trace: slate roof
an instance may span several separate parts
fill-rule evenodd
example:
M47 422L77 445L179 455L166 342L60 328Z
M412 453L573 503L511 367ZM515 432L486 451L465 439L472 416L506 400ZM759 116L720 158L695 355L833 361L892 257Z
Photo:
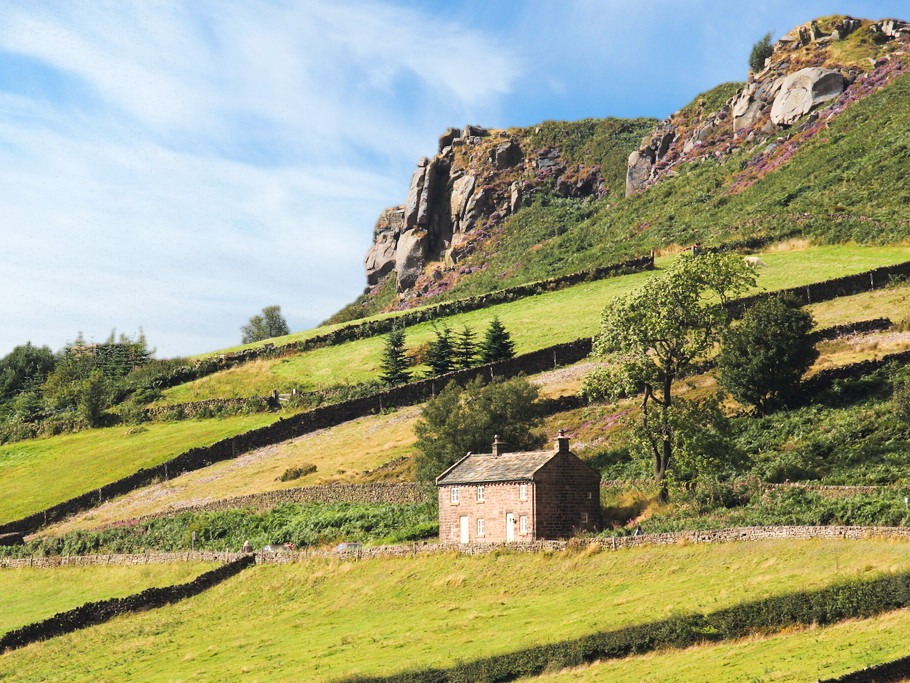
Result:
M509 452L496 456L489 454L469 454L437 478L436 485L466 484L515 481L530 481L537 470L557 455L558 451L550 450L548 451L520 452Z

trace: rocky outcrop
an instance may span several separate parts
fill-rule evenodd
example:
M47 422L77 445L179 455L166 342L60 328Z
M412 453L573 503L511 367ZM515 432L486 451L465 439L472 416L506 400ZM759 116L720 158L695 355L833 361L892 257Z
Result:
M626 194L630 195L643 188L645 184L652 176L655 166L666 154L675 137L675 132L671 130L664 130L658 129L651 135L644 137L638 150L631 153L628 161L626 183Z
M377 287L394 271L400 297L414 297L439 282L473 251L478 241L484 238L508 216L519 211L528 194L546 185L561 197L583 198L597 193L604 186L599 166L568 165L556 148L537 150L527 147L527 132L491 131L471 124L462 129L449 128L439 138L437 155L420 159L411 179L405 204L384 210L375 227L373 242L365 261L368 287Z
M779 91L774 100L770 114L771 121L777 125L790 125L802 116L808 113L822 104L838 97L845 89L845 78L837 71L815 67L807 67L774 82Z
M405 223L404 219L405 207L399 206L389 208L383 211L374 228L373 244L367 255L365 263L368 285L376 285L383 278L395 269L397 253L397 242Z
M626 192L633 195L674 172L674 166L710 157L721 163L745 144L754 146L779 135L788 127L805 125L815 113L827 108L840 111L836 104L861 74L878 68L881 59L904 59L910 45L910 24L892 19L874 22L847 17L830 17L800 26L778 40L760 73L750 73L746 84L715 113L695 111L693 105L672 115L658 126L628 158ZM835 49L834 44L849 39L853 42L845 49Z

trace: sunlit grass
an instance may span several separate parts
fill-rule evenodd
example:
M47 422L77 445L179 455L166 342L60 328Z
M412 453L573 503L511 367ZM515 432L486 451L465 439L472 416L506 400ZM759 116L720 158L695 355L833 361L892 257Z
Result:
M75 608L87 602L125 596L140 592L146 588L165 586L187 582L204 572L214 568L214 563L178 562L170 564L123 565L76 567L0 569L0 634L50 617L59 612Z
M169 607L126 618L10 653L0 658L0 676L8 680L58 679L62 669L70 680L165 680L203 678L210 680L329 680L357 673L386 674L410 668L440 666L676 615L711 611L750 600L828 585L838 577L869 576L910 566L910 543L875 541L818 541L775 541L709 546L648 547L611 553L503 554L469 557L446 554L417 558L387 559L348 563L316 558L286 566L257 566L197 597Z
M188 504L198 504L232 497L283 489L337 482L341 483L364 481L364 472L399 458L412 456L415 452L413 427L420 408L406 408L391 413L360 418L329 429L321 430L223 462L126 494L50 527L45 532L50 535L58 535L77 529L89 529L113 522L169 510ZM285 482L277 480L288 468L301 467L306 464L316 465L316 472ZM392 474L400 476L400 467Z
M277 389L283 391L295 386L307 390L345 383L353 384L375 380L379 377L384 338L380 336L356 341L279 359L256 361L167 390L163 403L176 403L223 397L266 395ZM653 273L638 273L579 285L567 289L535 296L481 310L449 317L436 323L458 331L466 324L480 335L493 317L498 316L515 340L518 354L596 334L602 310L608 301L640 286ZM811 283L905 261L910 259L910 246L875 247L848 245L792 248L789 244L787 249L773 248L759 255L768 267L758 270L759 288L770 291ZM407 328L406 347L412 351L428 344L434 337L432 324L426 323ZM658 259L657 267L666 267L673 258L668 256ZM419 366L416 370L418 375L425 369Z
M910 628L910 610L903 609L867 620L852 620L825 628L814 627L795 629L768 637L754 637L731 643L698 646L677 651L665 651L618 659L601 661L590 665L524 680L553 682L596 681L615 683L700 683L709 679L713 683L738 683L742 681L768 681L798 683L813 683L907 656L906 634Z
M14 443L0 446L0 522L12 521L87 492L144 468L160 464L191 448L208 445L215 442L273 422L278 419L278 415L270 413L208 420L194 420L134 427L124 425Z

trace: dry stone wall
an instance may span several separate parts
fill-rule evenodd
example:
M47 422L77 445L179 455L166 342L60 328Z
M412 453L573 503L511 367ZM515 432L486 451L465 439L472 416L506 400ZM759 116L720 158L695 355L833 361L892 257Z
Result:
M160 480L164 480L220 462L260 448L289 440L310 432L336 425L387 409L417 404L432 398L450 382L465 383L477 377L508 378L522 373L531 374L577 362L591 352L591 339L582 339L521 355L509 360L468 369L395 387L373 395L318 408L287 418L280 418L275 423L217 442L210 446L191 449L163 464L145 469L70 500L24 518L0 525L0 533L33 533L46 524L58 521L69 515L95 506L104 501Z
M122 615L139 612L168 605L199 594L233 576L254 563L254 558L248 554L206 573L189 582L166 587L155 587L127 597L91 602L71 610L59 613L48 619L9 631L0 638L0 653L105 622Z

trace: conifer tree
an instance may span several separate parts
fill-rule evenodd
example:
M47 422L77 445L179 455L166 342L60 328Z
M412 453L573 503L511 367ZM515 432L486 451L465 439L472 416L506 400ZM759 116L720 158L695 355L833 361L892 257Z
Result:
M457 369L465 369L473 367L477 364L477 345L475 341L476 335L474 331L465 325L462 331L456 334L453 343L453 356L454 364Z
M502 324L498 317L494 317L486 331L484 339L481 344L480 349L481 361L485 364L510 359L514 357L514 344L509 333Z
M437 337L430 342L425 361L429 367L431 376L438 376L449 372L454 369L454 353L451 330L445 325L441 331L434 326L434 331Z
M396 385L408 382L411 377L408 370L409 364L405 354L405 336L404 331L399 329L391 331L386 337L381 366L382 371L381 380L388 385Z

